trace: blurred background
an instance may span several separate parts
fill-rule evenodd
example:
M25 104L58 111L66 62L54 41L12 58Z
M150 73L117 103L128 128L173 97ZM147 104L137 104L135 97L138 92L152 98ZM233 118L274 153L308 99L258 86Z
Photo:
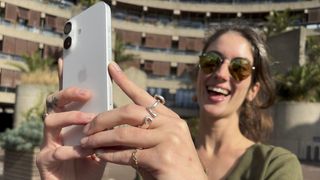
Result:
M113 60L119 63L125 73L141 87L145 89L152 95L159 94L165 97L167 105L187 121L193 134L197 131L198 106L194 99L194 74L205 39L213 28L234 21L245 20L247 24L260 30L266 40L272 62L272 71L277 87L277 103L267 110L274 119L274 131L268 143L284 147L295 153L301 161L305 179L317 179L320 175L320 0L103 0L112 8L112 24ZM48 94L58 90L58 82L56 70L57 58L62 57L63 45L63 29L66 21L99 0L0 0L0 143L1 147L0 154L0 179L40 179L34 164L34 158L42 139L42 117L44 100ZM105 179L135 179L135 171L130 167L111 165L106 170ZM131 101L114 85L114 106L121 106Z

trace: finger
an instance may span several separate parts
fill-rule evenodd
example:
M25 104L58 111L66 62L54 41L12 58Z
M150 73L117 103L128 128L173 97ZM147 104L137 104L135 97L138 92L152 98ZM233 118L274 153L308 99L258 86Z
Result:
M49 113L52 111L57 112L61 112L65 110L65 105L69 105L68 104L77 102L79 103L83 103L89 100L91 96L91 94L88 90L76 88L77 87L70 87L54 93L48 96L46 100L46 104L47 112Z
M58 60L58 70L59 84L59 89L61 90L63 86L62 87L63 77L63 60L64 59L60 58Z
M122 90L135 104L140 105L146 107L151 106L155 101L155 99L151 96L143 89L134 84L133 82L129 80L126 76L121 70L119 66L116 63L112 62L109 65L109 72L111 76L115 82ZM160 112L158 113L163 113L173 117L178 117L178 115L174 112L163 105L159 104L157 107L156 111Z
M69 160L79 158L85 158L93 154L94 152L94 150L90 149L86 149L82 148L79 146L61 146L57 148L53 154L53 158L56 160L61 161Z
M149 169L151 164L153 163L149 161L154 159L156 158L151 156L152 153L150 149L131 149L117 150L111 149L107 148L109 149L97 149L95 152L96 156L104 161L105 161L117 164L125 165L129 165L135 168L138 168ZM136 158L136 160L133 159Z
M163 138L163 134L155 130L149 130L138 128L131 126L127 126L125 127L112 129L112 130L103 131L83 138L82 140L81 138L81 146L85 148L92 148L109 147L122 146L129 147L150 148L159 144L162 138Z
M152 118L145 108L134 104L130 104L122 107L101 113L98 115L89 123L84 127L84 133L88 135L105 130L106 129L111 129L117 126L125 124L129 124L129 125L138 127L142 126L146 123L149 123L148 128L151 129L155 128L159 126L161 122L158 121L158 117Z
M46 142L49 143L53 141L57 142L58 141L57 137L60 137L60 133L62 128L67 126L74 125L82 125L86 124L92 120L95 116L95 114L76 111L71 111L67 112L57 113L48 114L44 121L46 130L44 135L45 135Z

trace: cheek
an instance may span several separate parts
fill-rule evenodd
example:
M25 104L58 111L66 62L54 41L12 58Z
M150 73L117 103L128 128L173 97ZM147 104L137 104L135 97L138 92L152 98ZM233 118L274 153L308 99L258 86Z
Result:
M199 71L197 75L196 88L196 93L198 100L201 99L202 95L203 96L205 89L205 84L207 77L205 76L200 72Z
M236 92L234 93L238 94L239 97L244 100L246 97L248 93L250 86L250 80L248 81L246 80L242 82L241 83L234 86Z

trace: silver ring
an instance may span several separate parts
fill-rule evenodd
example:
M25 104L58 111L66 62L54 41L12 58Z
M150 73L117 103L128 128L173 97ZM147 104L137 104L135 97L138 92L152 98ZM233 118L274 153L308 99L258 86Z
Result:
M46 113L49 113L53 111L58 107L58 98L54 95L56 94L51 94L53 95L49 95L46 100L46 105L45 109Z
M42 120L44 121L49 114L45 112L42 114Z
M145 116L143 120L143 124L140 126L139 127L141 128L148 129L153 121L153 118L151 116L147 115L148 116Z
M154 118L157 117L157 114L153 111L159 103L160 102L162 104L166 103L165 102L165 100L163 96L159 95L155 95L154 97L156 100L152 105L146 108L146 109L150 115Z
M160 102L161 104L165 104L165 98L163 96L159 95L155 94L157 95L154 95L154 98Z

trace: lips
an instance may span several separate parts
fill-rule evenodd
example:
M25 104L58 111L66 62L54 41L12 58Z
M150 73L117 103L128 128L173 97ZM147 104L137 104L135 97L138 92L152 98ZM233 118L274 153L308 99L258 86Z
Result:
M212 93L216 95L221 95L226 96L230 95L230 91L227 89L219 87L211 86L207 86L207 89L208 93Z
M208 86L206 87L209 100L213 103L219 103L224 101L228 98L231 93L231 91L225 88L216 86Z

